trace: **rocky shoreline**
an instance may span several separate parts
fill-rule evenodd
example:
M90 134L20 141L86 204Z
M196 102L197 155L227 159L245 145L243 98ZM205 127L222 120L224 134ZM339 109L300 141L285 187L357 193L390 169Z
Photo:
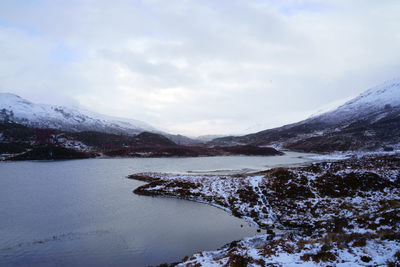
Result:
M231 212L235 216L244 218L267 230L267 234L260 235L239 241L235 241L216 251L198 253L181 261L178 266L264 266L268 265L279 266L295 265L320 266L366 266L375 265L400 266L400 155L371 155L333 162L315 163L307 167L285 168L277 168L252 174L240 175L180 175L151 173L133 174L129 178L149 182L135 189L133 193L149 196L167 196L203 202L219 207ZM280 229L279 233L274 229Z

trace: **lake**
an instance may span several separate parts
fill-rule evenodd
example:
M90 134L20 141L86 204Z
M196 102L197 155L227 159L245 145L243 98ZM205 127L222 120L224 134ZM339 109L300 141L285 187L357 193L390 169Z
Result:
M130 174L139 172L206 173L241 173L279 166L303 164L307 159L298 158L307 154L288 152L285 156L263 157L241 157L159 158L103 159L95 159L47 162L0 162L0 266L32 266L86 266L90 265L105 266L145 266L177 261L188 255L204 250L214 250L232 241L257 234L257 228L248 224L243 220L232 216L223 210L204 204L170 198L157 198L134 195L132 190L145 183L125 178Z

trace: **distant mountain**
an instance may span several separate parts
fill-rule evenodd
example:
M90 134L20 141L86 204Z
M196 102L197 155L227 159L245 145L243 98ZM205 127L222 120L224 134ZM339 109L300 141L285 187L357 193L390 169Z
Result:
M202 136L197 136L196 139L201 141L204 142L208 142L214 140L214 139L224 137L224 135L200 135Z
M74 132L85 131L95 131L108 133L134 135L145 131L154 132L159 132L153 127L146 123L140 121L128 119L124 119L107 116L81 109L77 109L53 105L35 104L14 94L6 93L0 93L0 121L6 121L13 122L36 128L48 128Z
M179 134L175 135L171 134L163 133L164 137L165 136L174 142L179 145L200 145L205 143L205 142L196 138L190 138Z
M394 79L373 88L367 90L357 97L347 102L343 105L332 111L315 116L300 122L243 136L236 137L232 136L228 137L214 139L210 144L217 145L236 145L240 144L265 145L271 145L276 147L309 152L322 152L356 150L378 150L383 148L394 147L400 148L400 79Z
M204 135L191 138L179 134L175 135L169 134L164 134L165 136L177 144L182 145L202 145L216 138L222 137L225 135Z

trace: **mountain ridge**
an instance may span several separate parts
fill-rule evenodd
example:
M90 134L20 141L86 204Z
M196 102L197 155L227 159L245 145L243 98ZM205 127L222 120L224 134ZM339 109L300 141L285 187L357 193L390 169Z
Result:
M88 110L68 107L58 105L40 104L33 103L15 94L9 93L0 93L0 109L2 118L13 122L18 123L32 127L43 128L50 128L75 132L82 131L98 131L117 134L122 133L132 135L147 131L152 132L158 132L153 126L138 120L119 118L96 113Z
M147 123L142 121L133 119L116 117L102 114L82 108L73 108L59 105L39 104L31 102L13 93L0 93L0 121L8 121L18 123L27 126L36 128L53 129L75 132L88 131L94 131L115 134L122 134L131 136L139 134L143 132L148 132L160 134L168 138L179 145L195 145L204 143L204 141L191 138L181 135L170 134L163 131L159 130Z
M268 145L280 148L295 150L306 152L326 152L352 150L374 150L383 148L387 146L391 146L400 148L400 138L396 131L400 131L400 79L396 78L379 85L371 88L365 91L358 96L348 101L334 110L314 116L299 122L242 136L232 136L215 139L209 143L212 145L242 145L246 144L257 145Z

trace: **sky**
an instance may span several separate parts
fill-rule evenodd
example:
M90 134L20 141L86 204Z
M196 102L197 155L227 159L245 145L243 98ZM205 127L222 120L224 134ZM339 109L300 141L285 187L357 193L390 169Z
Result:
M135 119L144 121L164 131L192 136L211 134L244 134L299 121L325 109L339 105L369 88L400 75L400 1L396 0L194 0L68 0L0 0L0 92L12 92L33 102L80 107L108 115Z

